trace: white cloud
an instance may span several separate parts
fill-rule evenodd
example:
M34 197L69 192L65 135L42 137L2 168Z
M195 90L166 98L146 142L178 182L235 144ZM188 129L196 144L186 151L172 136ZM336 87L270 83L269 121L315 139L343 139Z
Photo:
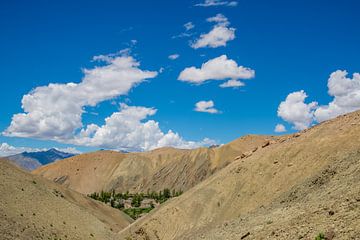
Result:
M286 127L282 124L277 124L275 127L274 131L278 133L286 132Z
M2 157L14 155L25 152L33 152L46 151L50 149L44 148L39 148L21 147L17 147L10 145L7 143L1 143L0 146L0 157ZM75 148L71 147L66 147L68 148L55 148L58 150L63 152L77 154L78 154L82 153Z
M7 143L1 143L0 146L0 157L8 156L18 154L27 151L27 152L40 151L40 149L34 149L26 147L16 147L12 146Z
M226 55L223 55L216 58L210 60L202 64L201 68L191 67L186 68L179 74L178 80L187 82L191 83L200 84L206 81L211 80L226 80L231 79L226 83L221 84L221 87L238 87L245 84L237 80L242 79L249 79L255 77L255 71L249 68L244 67L237 64L234 60L228 59Z
M184 24L184 26L186 30L187 31L188 31L194 28L196 26L191 22L187 22L189 23Z
M291 93L287 96L286 100L280 103L277 114L284 120L294 125L294 129L298 130L302 130L307 128L310 126L314 119L313 115L315 110L317 106L317 102L312 102L308 104L305 103L305 99L307 98L307 94L302 90L300 91Z
M235 39L235 28L232 28L228 27L230 23L227 18L223 15L222 14L218 14L215 16L207 19L208 22L214 22L216 23L212 30L208 33L204 34L201 34L199 38L194 42L190 44L191 47L195 49L207 47L214 48L225 46L227 45L227 42Z
M77 154L81 154L82 152L77 149L73 147L60 148L56 147L55 148L56 150L67 153ZM48 150L50 149L45 149Z
M245 85L244 83L238 80L234 79L231 79L219 85L222 88L236 88L241 87Z
M230 1L214 0L205 0L205 1L201 3L195 4L195 6L204 7L221 6L225 6L234 7L238 5L238 2L236 1Z
M173 54L171 55L170 55L167 57L171 60L175 60L181 56L178 54Z
M348 72L340 70L333 72L328 80L328 94L334 98L329 104L321 106L315 110L315 119L319 122L333 118L340 115L360 109L360 74L355 72L351 78L347 78Z
M226 46L228 41L235 39L235 28L230 28L223 26L215 26L210 32L205 34L201 34L199 40L198 38L195 42L191 43L191 47L195 49L207 47L214 48L225 46Z
M141 107L130 107L124 104L121 105L121 111L113 113L110 117L105 119L105 124L101 126L94 124L83 125L81 115L85 112L84 108L88 106L95 106L102 101L109 100L128 93L130 89L147 79L156 77L158 72L141 70L138 63L130 56L111 54L93 57L95 61L101 61L104 65L83 70L85 75L80 83L50 84L48 86L38 87L23 97L22 102L23 113L15 114L10 125L3 134L7 136L27 137L50 140L71 144L122 150L147 150L164 146L171 146L183 148L199 147L207 142L186 141L178 134L170 130L166 133L162 132L157 121L145 119L156 114L156 109Z
M214 22L221 25L228 26L230 23L226 17L222 14L218 14L213 17L207 18L207 22Z
M289 94L285 101L280 103L278 110L278 116L284 120L294 125L294 129L301 130L310 126L316 122L320 122L334 118L340 115L355 111L360 109L360 73L354 73L351 79L347 77L348 73L345 71L337 70L331 74L328 80L328 94L333 97L333 100L327 104L319 106L317 102L313 102L308 104L305 103L306 94L303 90Z
M209 139L205 139L199 142L189 141L184 140L178 133L174 133L171 129L166 133L162 132L159 126L159 123L153 120L145 120L149 117L154 115L157 111L156 109L136 106L129 106L125 104L121 104L121 111L113 113L111 116L105 119L105 124L101 126L90 124L77 135L72 141L73 144L89 146L94 146L112 149L114 148L122 150L133 151L140 151L153 149L166 146L171 146L181 148L193 148L201 146L208 143Z
M82 127L82 115L86 106L94 106L102 101L111 99L121 95L125 95L130 89L148 78L154 78L158 72L148 71L144 71L138 68L140 64L129 56L105 55L95 56L93 60L104 62L105 65L83 70L85 76L80 83L54 84L53 83L46 86L38 87L23 97L22 102L22 106L24 113L15 114L10 125L3 134L7 136L26 137L31 137L43 139L60 140L65 140L71 138L76 130Z
M196 33L192 33L189 31L196 27L195 26L192 22L187 22L187 23L183 25L186 31L182 33L181 33L178 35L172 36L172 39L181 38L186 38L191 36L195 34Z
M198 112L204 112L213 114L220 113L214 106L215 106L213 101L211 100L207 101L200 101L195 104L195 108L194 110Z
M181 38L187 38L192 36L193 35L195 34L193 33L185 32L183 33L182 33L178 35L172 36L172 39Z

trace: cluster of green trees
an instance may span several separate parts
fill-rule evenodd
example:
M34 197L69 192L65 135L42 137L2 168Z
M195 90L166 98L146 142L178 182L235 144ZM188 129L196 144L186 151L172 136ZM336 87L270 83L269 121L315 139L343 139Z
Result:
M128 191L124 193L116 193L115 190L109 191L111 192L102 191L99 193L94 193L87 195L96 200L103 202L107 204L110 203L111 207L117 208L123 211L127 214L134 219L137 219L141 214L150 212L155 206L151 203L150 207L146 208L140 208L142 201L146 199L153 199L157 203L161 204L173 197L180 196L183 192L182 190L176 191L175 189L171 191L170 189L166 188L164 190L157 192L148 190L147 193L129 193ZM131 198L131 208L124 209L124 205L123 200L127 200Z
M96 200L101 201L105 203L112 203L112 201L117 201L121 199L126 200L130 198L132 199L132 206L136 207L139 206L144 199L153 199L158 203L162 203L173 197L175 197L180 196L183 192L182 190L178 191L174 190L170 191L170 189L166 188L162 191L156 192L155 191L144 193L129 193L128 191L125 193L115 193L115 190L109 191L111 192L102 191L99 193L95 193L97 192L87 195L90 197Z
M165 188L163 191L155 192L156 191L149 192L149 190L145 196L144 194L145 198L155 199L154 200L158 203L163 203L169 199L173 197L175 197L180 196L183 192L182 190L176 191L174 188L171 192L169 188Z

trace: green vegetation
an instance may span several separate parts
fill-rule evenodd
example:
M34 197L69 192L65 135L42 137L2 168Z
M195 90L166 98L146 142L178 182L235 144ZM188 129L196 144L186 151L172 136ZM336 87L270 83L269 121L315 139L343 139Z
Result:
M149 213L157 204L161 204L165 202L170 198L179 196L184 192L180 191L176 191L174 188L171 192L167 187L163 191L155 192L155 191L144 193L129 193L128 191L125 193L117 193L113 190L109 192L103 191L99 193L94 193L87 195L94 199L105 203L124 212L134 219L136 219L145 214Z
M124 212L132 218L135 219L139 218L142 214L146 214L150 212L153 208L154 207L150 207L148 208L132 208L124 209L123 212Z
M323 233L319 233L315 238L315 240L325 240L325 234Z

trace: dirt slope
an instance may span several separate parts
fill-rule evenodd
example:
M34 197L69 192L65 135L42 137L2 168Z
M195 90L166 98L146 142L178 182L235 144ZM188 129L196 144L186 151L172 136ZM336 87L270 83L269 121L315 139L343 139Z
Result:
M142 153L130 153L126 154L110 151L102 151L80 155L53 163L40 168L33 172L82 193L86 194L103 190L108 190L115 189L122 192L129 190L131 192L146 192L148 189L158 191L167 188L184 191L194 186L225 166L239 158L245 153L249 154L257 149L273 138L269 136L260 136L250 135L238 139L228 144L215 148L202 148L191 150L186 150L171 148L164 148Z
M255 152L252 156L234 162L177 198L172 199L160 208L134 223L120 233L120 237L128 237L128 239L232 239L313 239L321 231L325 232L331 240L331 235L335 235L335 239L359 239L360 233L360 112L355 112L321 124L301 133L279 138L276 142Z
M121 212L98 202L96 202L80 194L53 183L38 176L34 176L18 168L7 161L2 159L0 165L0 239L109 239L115 239L115 233L127 226L133 221L130 218Z

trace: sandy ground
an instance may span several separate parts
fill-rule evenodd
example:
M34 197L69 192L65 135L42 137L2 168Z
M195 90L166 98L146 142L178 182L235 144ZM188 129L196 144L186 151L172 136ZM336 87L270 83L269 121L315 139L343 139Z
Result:
M129 217L120 211L109 207L101 203L92 200L80 194L53 183L41 177L32 175L22 170L1 158L0 166L0 239L62 239L118 239L115 233L129 225L132 221Z
M323 123L305 131L289 136L284 136L258 150L248 157L237 160L177 198L172 199L157 210L129 226L120 233L121 237L129 239L230 239L314 239L316 235L323 231L329 239L360 239L360 112L355 112Z

